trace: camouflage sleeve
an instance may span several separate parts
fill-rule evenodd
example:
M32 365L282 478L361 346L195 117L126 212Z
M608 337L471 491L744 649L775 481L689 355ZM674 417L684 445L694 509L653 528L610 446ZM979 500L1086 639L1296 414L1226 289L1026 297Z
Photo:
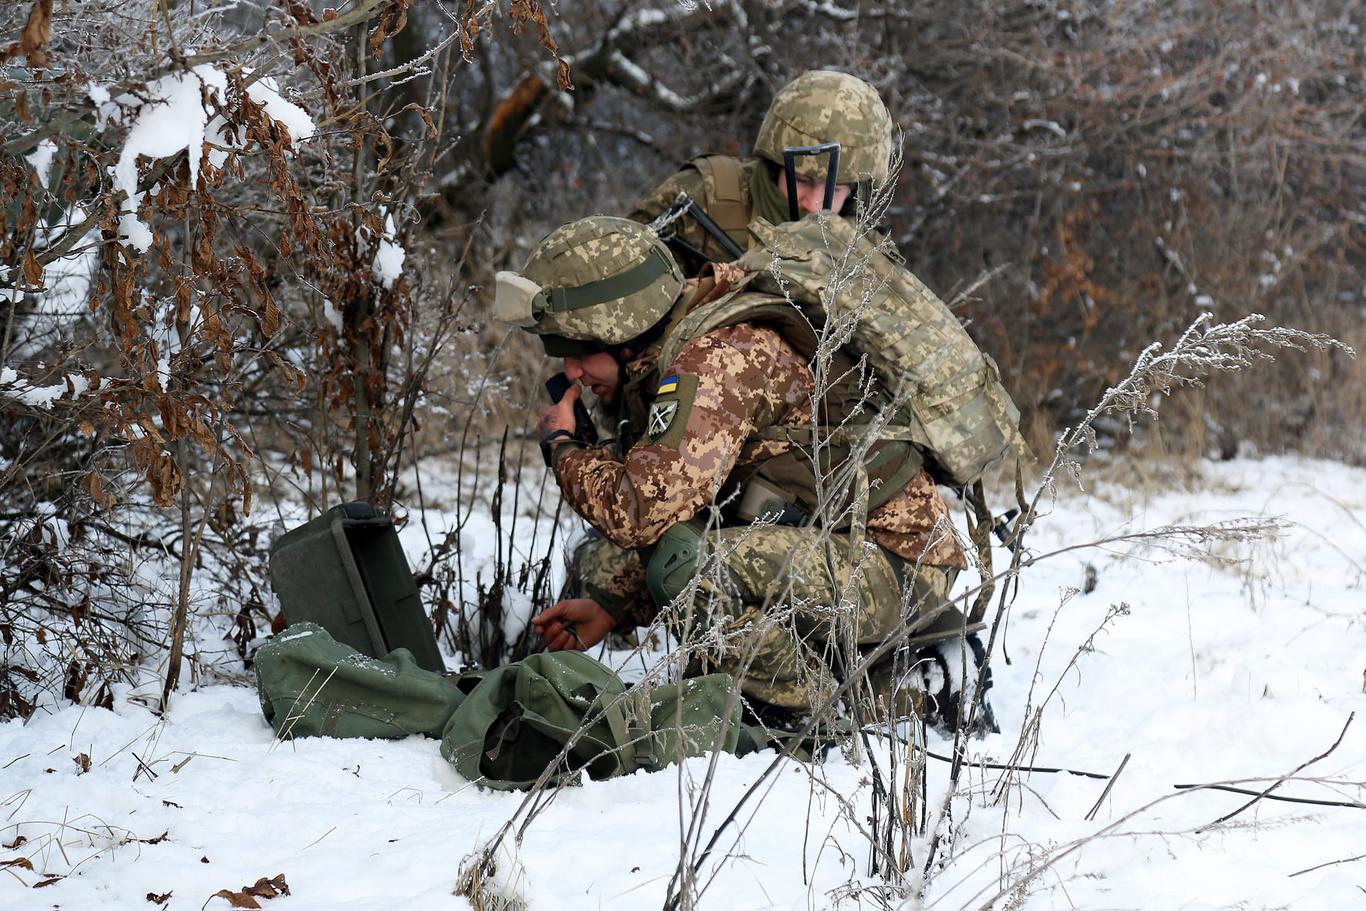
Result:
M692 518L716 493L733 469L745 443L757 428L774 423L806 400L812 380L796 355L772 329L743 324L708 333L690 341L662 374L663 380L650 408L651 425L647 437L628 451L623 461L616 461L605 447L569 449L555 460L555 475L569 505L615 544L632 549L652 544L672 525Z
M937 566L950 566L961 570L967 568L967 561L953 529L952 517L937 487L926 471L922 470L906 487L868 517L868 535L880 545L907 560Z
M684 168L664 180L640 197L635 203L627 216L631 220L648 224L670 207L681 191L686 191L695 199L704 199L705 188L702 176L696 168L686 165Z
M577 584L570 596L586 596L594 599L611 614L619 627L649 626L658 612L648 592L644 568L638 552L622 548L603 538L591 538L578 546L574 551L571 569Z

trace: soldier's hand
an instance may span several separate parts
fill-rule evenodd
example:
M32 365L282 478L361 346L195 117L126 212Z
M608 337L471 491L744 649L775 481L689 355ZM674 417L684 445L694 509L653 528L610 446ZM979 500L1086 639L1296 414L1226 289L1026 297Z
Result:
M561 601L531 619L532 627L545 643L548 651L555 651L567 649L584 650L601 642L614 627L616 620L592 598L577 598Z
M576 420L574 412L574 404L579 401L583 388L576 383L567 390L559 402L542 408L539 414L538 428L540 441L545 442L557 431L565 431L572 436L576 431Z

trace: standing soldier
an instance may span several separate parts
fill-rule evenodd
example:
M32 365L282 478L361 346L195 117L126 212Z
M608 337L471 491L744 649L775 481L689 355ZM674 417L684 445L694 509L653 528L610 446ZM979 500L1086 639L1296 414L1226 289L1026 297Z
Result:
M564 358L565 373L616 412L622 433L617 445L588 445L577 432L574 408L581 390L577 385L540 414L540 439L568 504L602 535L577 555L584 597L564 599L532 620L550 649L592 647L614 629L649 624L661 612L681 641L702 643L691 657L694 670L721 669L736 678L753 717L790 720L818 705L861 654L890 637L908 641L953 637L964 629L963 617L945 604L955 576L966 565L944 503L914 446L900 439L879 440L866 450L828 446L822 470L809 459L812 426L868 427L867 388L847 360L829 373L840 378L821 390L811 368L816 340L788 300L770 294L730 290L724 276L688 286L672 254L650 229L625 219L595 216L556 229L538 244L520 273L499 273L495 309L500 319L539 335L549 356ZM873 668L870 706L902 713L914 703L913 686L896 696L890 659ZM821 500L821 481L847 469L866 478L862 494ZM729 316L720 326L701 329L687 318L725 304ZM951 725L959 690L942 697L939 714Z
M822 70L806 72L778 91L765 115L754 146L754 158L743 159L721 155L704 155L688 161L684 168L641 197L628 217L643 223L657 222L661 238L665 239L691 277L708 261L729 262L739 258L751 243L747 227L757 215L776 225L823 209L852 217L871 197L872 187L888 178L893 136L893 120L876 90L864 81L846 73Z

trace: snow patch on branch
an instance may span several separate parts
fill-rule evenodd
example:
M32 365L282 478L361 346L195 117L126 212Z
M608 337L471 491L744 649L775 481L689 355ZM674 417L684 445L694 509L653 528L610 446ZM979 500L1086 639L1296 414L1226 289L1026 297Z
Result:
M201 65L184 74L178 73L165 76L147 85L147 102L140 105L113 173L116 187L126 193L120 225L120 239L144 253L150 246L154 237L146 224L139 220L136 213L143 196L137 189L137 160L143 156L154 159L169 158L184 150L188 156L190 186L195 188L210 116L205 107L206 97L221 104L227 87L226 74L212 66ZM130 96L123 96L118 101L126 106Z
M296 143L309 139L316 133L316 124L303 108L287 100L280 94L278 85L272 77L264 77L247 86L247 94L254 101L264 106L265 113L288 130L291 140ZM252 70L244 68L244 74L250 77Z
M394 282L400 277L407 252L395 239L397 233L392 213L385 215L384 233L379 242L372 266L373 275L385 290L392 289Z
M48 138L41 141L33 152L24 157L33 168L41 185L47 189L53 161L57 150L57 145L52 139Z
M184 73L172 73L148 84L142 96L122 95L111 103L107 89L91 83L87 92L99 109L102 122L119 111L132 112L133 121L116 166L112 170L115 186L126 194L120 224L120 240L144 253L154 239L150 228L136 216L144 194L137 191L138 158L165 159L186 152L191 187L196 186L206 140L217 145L229 145L223 130L225 122L221 115L210 113L210 108L223 108L228 86L227 74L213 65L201 64ZM317 128L305 110L281 97L276 82L267 77L248 85L247 96L264 107L265 113L285 127L294 143L312 137ZM227 155L219 148L210 150L210 163L220 167Z
M61 383L45 386L35 386L20 377L12 368L0 367L0 396L37 408L49 409L55 401L69 394L71 400L75 400L88 391L100 389L100 384L98 380L93 383L84 375L77 373L65 374Z

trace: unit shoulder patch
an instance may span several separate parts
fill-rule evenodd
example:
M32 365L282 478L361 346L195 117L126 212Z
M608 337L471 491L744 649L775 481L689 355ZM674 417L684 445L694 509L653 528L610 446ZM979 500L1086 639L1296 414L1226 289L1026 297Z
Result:
M695 374L672 373L662 378L655 397L648 408L646 434L651 444L675 447L680 445L697 389L698 379Z

